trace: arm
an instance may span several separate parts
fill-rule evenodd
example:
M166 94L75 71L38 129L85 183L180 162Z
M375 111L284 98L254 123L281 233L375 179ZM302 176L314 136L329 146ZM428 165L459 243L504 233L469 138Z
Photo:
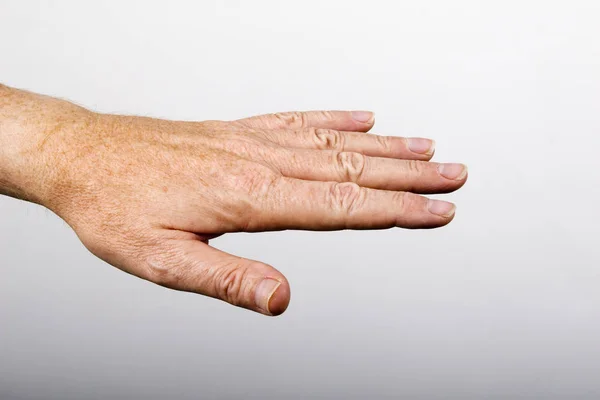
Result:
M372 113L340 111L272 114L235 121L182 122L95 113L65 101L0 85L0 193L44 205L65 220L92 253L126 272L170 288L203 294L268 315L277 315L286 310L290 296L289 284L283 275L271 266L225 253L209 245L209 240L224 233L293 229L316 230L406 228L432 228L445 225L453 219L455 207L451 203L428 199L418 194L451 192L462 186L468 174L462 164L440 164L429 162L433 152L433 142L426 139L389 137L367 134L375 122Z

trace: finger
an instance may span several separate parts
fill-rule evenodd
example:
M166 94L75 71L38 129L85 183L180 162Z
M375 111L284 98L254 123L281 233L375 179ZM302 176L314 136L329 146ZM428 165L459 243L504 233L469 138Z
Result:
M378 157L369 157L356 152L321 151L277 149L270 160L271 164L280 171L282 175L303 180L346 182L354 182L361 186L378 189L401 191L407 191L424 194L452 192L463 186L467 178L467 169L465 165L452 163L444 164L413 160L401 160Z
M188 239L172 241L165 245L165 249L155 256L148 258L146 267L141 277L163 286L178 290L197 293L219 299L234 305L272 316L282 314L286 309L290 300L290 290L288 281L281 273L269 265L231 255L216 249L198 240Z
M290 129L315 128L332 129L348 131L366 132L370 130L374 123L374 113L366 111L311 111L307 112L288 112L269 114L257 116L239 120L237 121L250 128L267 130L274 129Z
M309 128L294 131L286 130L257 131L255 134L270 140L284 147L293 148L345 151L358 152L370 156L406 159L429 160L433 156L435 148L435 141L424 138L406 138L390 136L384 136L359 132L338 131L333 129Z
M361 229L382 229L394 227L415 228L433 228L445 225L453 219L456 207L451 203L431 199L411 193L370 189L351 183L305 181L286 177L282 177L275 182L267 195L263 196L253 213L252 219L247 226L247 231L295 229L316 230Z

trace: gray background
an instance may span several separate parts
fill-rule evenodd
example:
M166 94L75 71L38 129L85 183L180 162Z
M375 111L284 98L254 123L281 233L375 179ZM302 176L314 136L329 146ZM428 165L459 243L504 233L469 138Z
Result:
M0 1L0 82L66 98L96 110L178 119L232 119L266 112L305 109L371 109L377 111L376 133L436 138L438 145L436 160L466 162L470 168L470 180L462 191L445 197L458 203L457 219L448 227L434 231L296 232L228 235L213 242L222 249L271 263L286 274L292 285L292 303L284 316L272 319L192 294L174 292L124 274L89 255L64 222L45 209L0 197L0 399L147 399L312 398L335 399L384 398L437 399L600 399L600 252L598 243L600 192L597 148L600 144L600 3L596 1L245 1Z

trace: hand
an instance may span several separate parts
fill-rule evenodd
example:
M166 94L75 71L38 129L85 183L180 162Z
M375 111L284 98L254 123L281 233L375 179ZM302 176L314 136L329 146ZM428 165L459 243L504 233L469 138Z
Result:
M390 137L367 134L375 120L370 112L329 111L273 114L235 121L178 122L136 117L96 114L65 102L21 92L43 115L26 110L20 110L20 131L35 132L21 148L21 154L36 154L35 167L19 167L44 177L32 192L21 182L32 182L34 174L17 173L21 183L6 191L43 204L55 212L69 224L90 251L107 262L129 273L167 287L211 296L268 315L278 315L285 311L290 299L289 283L281 273L269 265L224 253L210 246L208 240L224 233L293 229L318 230L440 227L453 219L455 207L450 203L429 199L414 193L442 193L456 190L466 182L467 172L462 164L440 164L429 162L434 150L434 143L428 139Z

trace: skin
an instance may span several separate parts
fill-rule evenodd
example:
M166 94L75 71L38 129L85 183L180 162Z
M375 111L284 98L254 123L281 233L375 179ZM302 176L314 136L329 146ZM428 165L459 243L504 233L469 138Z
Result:
M285 311L290 300L290 284L279 271L264 263L227 254L209 245L209 240L228 232L252 232L291 229L314 230L409 228L434 228L448 224L454 217L455 207L452 203L428 199L419 194L451 192L461 187L467 179L467 168L461 164L441 164L430 162L435 144L429 139L382 136L367 133L374 125L374 114L362 111L328 111L279 113L232 121L185 122L95 113L65 101L0 85L0 193L43 205L65 220L92 253L121 270L169 288L203 294L267 315L279 315Z

